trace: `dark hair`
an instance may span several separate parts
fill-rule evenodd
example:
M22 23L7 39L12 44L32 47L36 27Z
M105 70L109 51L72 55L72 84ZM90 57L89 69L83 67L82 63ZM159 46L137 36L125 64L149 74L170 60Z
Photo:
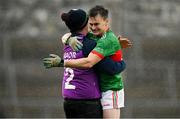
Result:
M96 6L90 9L89 12L89 17L95 17L99 14L100 15L105 19L108 18L108 10L104 8L104 7L100 5L96 5Z

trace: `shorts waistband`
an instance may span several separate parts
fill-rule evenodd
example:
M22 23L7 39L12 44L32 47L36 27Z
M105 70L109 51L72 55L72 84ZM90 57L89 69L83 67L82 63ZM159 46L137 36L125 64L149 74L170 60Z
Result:
M100 101L100 98L92 99L74 99L68 98L64 98L64 100L69 101Z

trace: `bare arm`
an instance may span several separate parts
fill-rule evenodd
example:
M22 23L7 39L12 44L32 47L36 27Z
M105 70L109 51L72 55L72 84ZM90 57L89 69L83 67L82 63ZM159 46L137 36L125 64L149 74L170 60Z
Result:
M92 67L102 59L96 55L92 53L91 53L87 56L89 57L77 59L67 60L64 61L64 65L65 67L78 68L91 68Z

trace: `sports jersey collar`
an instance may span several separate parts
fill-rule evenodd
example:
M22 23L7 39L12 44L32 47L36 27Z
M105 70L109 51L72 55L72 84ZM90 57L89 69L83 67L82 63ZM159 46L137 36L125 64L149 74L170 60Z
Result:
M79 33L72 33L72 36L77 36L83 39L86 35Z

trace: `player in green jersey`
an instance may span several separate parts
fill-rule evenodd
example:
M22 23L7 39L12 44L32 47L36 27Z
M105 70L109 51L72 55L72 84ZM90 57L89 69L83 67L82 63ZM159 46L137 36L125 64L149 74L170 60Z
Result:
M93 66L100 61L105 57L110 57L115 61L121 61L122 59L122 54L121 47L119 43L118 39L114 34L109 28L108 14L108 10L101 6L96 6L90 10L89 15L90 19L89 20L89 27L92 32L88 34L88 37L97 41L97 44L95 48L91 52L88 56L87 58L83 58L74 60L65 61L64 64L65 67L84 68L89 68ZM101 101L103 108L103 117L106 118L120 118L120 108L125 106L124 105L124 89L121 74L112 75L108 75L104 73L100 73L100 85L102 93L102 97Z

